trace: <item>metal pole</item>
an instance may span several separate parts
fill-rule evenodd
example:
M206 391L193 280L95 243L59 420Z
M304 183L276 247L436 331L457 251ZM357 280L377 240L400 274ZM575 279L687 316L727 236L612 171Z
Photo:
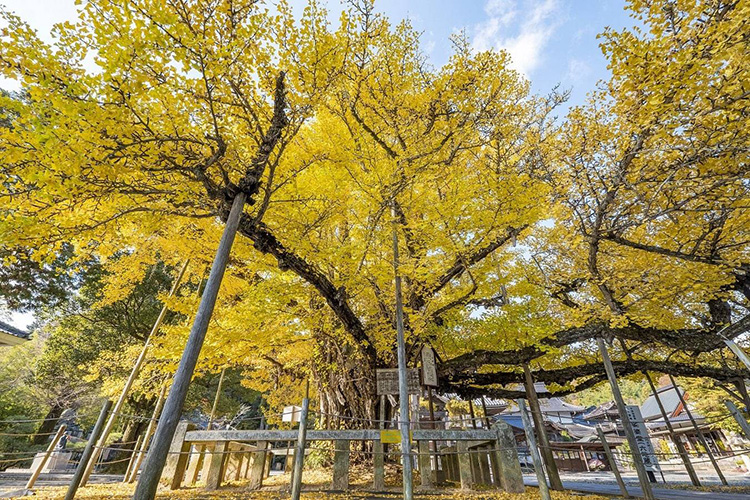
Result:
M245 194L241 192L235 196L200 303L199 307L171 388L160 419L133 497L136 500L153 500L168 453L171 442L180 418L189 386L206 334L216 301L245 202Z
M403 479L403 495L405 500L413 500L413 482L410 449L410 417L407 378L406 353L404 335L403 310L399 264L398 239L396 224L397 215L396 211L395 200L392 200L391 207L393 222L392 230L393 244L393 259L395 290L397 338L397 353L399 380L399 401L401 442L403 469L402 473Z
M162 308L146 340L117 401L103 430L98 442L88 463L81 481L81 486L85 486L89 477L93 470L100 455L104 449L104 445L126 400L128 394L139 373L144 361L152 339L159 329L168 309L166 303ZM189 260L186 260L179 271L171 288L168 296L172 297L176 291L188 266Z
M533 427L526 408L524 399L520 398L516 400L520 410L523 425L529 449L530 454L532 458L542 500L551 500L550 492L548 487L542 462L534 435Z
M626 435L634 460L633 460L643 494L646 500L655 500L649 479L637 443L633 429L627 415L624 400L618 386L615 372L603 339L597 339L598 348L602 356L603 362L611 388Z
M603 431L600 425L597 425L596 428L598 436L603 446L605 454L607 457L619 487L624 498L631 498L626 487L616 463L612 452L609 446Z
M724 486L728 486L728 483L721 470L719 465L709 447L708 443L699 427L686 403L684 398L678 387L674 377L670 374L668 374L669 378L688 417L693 427L697 434L699 440L704 447L709 458L721 482Z
M544 426L544 420L534 384L531 371L527 362L523 364L527 398L535 427L546 471L549 478L551 489L561 491L564 489L562 484L546 430Z
M82 478L87 464L93 452L95 444L102 430L107 415L113 404L111 400L106 400L101 410L91 434L88 440L66 494L64 500L73 500Z
M306 424L309 406L309 379L306 384L305 396L302 403L302 408L300 418L300 424L298 436L297 446L294 464L292 480L292 492L291 494L292 500L299 500L301 492L302 473L306 442Z
M25 487L26 490L32 489L37 479L41 473L48 460L50 455L61 438L66 429L66 425L62 424L59 428L46 450L44 455L38 466L29 479Z
M645 377L650 387L666 425L670 436L675 445L688 473L692 484L699 487L701 486L699 479L695 471L685 448L684 445L675 431L669 419L657 390L648 372L644 372Z
M747 439L750 439L750 425L740 412L733 402L726 400L724 402L730 412L740 426L743 432Z
M163 385L150 421L145 434L133 468L130 472L129 478L126 475L127 482L131 483L135 481L139 469L143 461L149 444L149 440L155 427L164 404L166 391L166 385Z

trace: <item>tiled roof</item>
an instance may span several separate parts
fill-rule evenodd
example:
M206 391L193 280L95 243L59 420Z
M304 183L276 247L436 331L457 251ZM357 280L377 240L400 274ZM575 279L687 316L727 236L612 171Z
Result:
M4 322L0 321L0 331L19 338L28 340L30 337L30 333L27 332L14 327Z

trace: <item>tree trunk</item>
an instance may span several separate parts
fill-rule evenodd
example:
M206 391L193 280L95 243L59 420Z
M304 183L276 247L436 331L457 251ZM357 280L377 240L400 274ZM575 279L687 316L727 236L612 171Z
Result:
M33 445L42 445L48 441L56 426L60 417L65 409L64 407L56 403L49 410L43 422L42 422L35 435L31 439Z

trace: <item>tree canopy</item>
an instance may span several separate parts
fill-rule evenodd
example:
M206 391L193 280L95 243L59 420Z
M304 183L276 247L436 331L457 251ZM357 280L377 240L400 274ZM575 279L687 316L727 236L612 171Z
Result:
M213 372L228 364L245 368L254 389L276 388L268 403L278 405L306 376L315 378L323 412L374 417L374 368L395 364L391 229L395 225L404 253L399 270L404 278L408 351L413 362L422 344L433 344L441 358L441 389L464 394L515 395L514 384L523 379L518 363L533 362L536 377L561 394L592 386L606 378L592 338L618 339L616 370L624 375L646 370L734 381L747 373L723 354L719 330L739 318L723 335L735 338L747 328L750 279L748 188L749 4L744 1L630 1L630 8L642 27L601 35L612 75L561 120L554 118L566 92L533 95L528 80L510 68L508 53L473 50L464 36L454 37L454 53L443 67L433 67L420 49L419 35L406 21L394 26L367 1L352 1L334 28L322 6L312 1L298 20L283 1L276 8L259 2L92 0L81 7L79 22L55 26L56 42L48 46L22 21L6 11L0 44L0 66L5 76L22 81L24 96L0 96L7 124L0 129L2 196L0 239L9 255L21 248L36 263L51 265L70 244L73 263L97 256L109 268L103 303L128 294L158 261L174 266L189 258L188 286L166 303L183 318L193 315L198 287L236 193L249 197L198 371ZM171 321L157 341L156 357L161 367L175 367L189 329L186 321Z

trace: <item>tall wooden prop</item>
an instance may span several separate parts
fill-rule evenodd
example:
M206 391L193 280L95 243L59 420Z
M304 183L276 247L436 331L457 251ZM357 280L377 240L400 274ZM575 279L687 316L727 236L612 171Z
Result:
M550 488L554 490L562 491L563 487L551 447L549 439L544 425L544 421L538 397L535 388L530 368L528 364L524 364L524 372L527 398L539 442L542 457L550 484Z
M112 409L108 420L102 431L96 446L86 466L81 482L81 486L85 486L103 450L107 439L123 406L132 386L139 374L152 340L159 329L168 309L166 303L162 308L146 340L117 401ZM172 297L176 292L187 268L189 261L186 260L177 275L169 293L169 297Z
M63 500L73 500L84 474L88 460L91 456L93 452L95 444L101 433L108 413L112 406L112 401L106 400L103 406L87 443L84 449L80 460L65 496Z
M657 390L650 376L646 371L644 374L653 394L664 420L671 438L676 447L690 478L692 484L699 487L700 483L699 479L694 469L683 443L682 442L675 432L671 422L670 421Z
M685 411L697 435L699 440L705 449L714 469L723 485L728 487L728 483L720 468L718 463L709 447L708 443L698 425L686 403L685 399L679 389L673 376L669 374L669 378L677 394L681 404Z
M190 382L201 350L216 301L245 202L246 196L241 192L235 196L224 230L200 303L183 355L174 377L172 386L165 404L162 416L159 422L134 494L134 500L152 500L155 496L159 481L169 450L170 445L181 415Z
M541 458L534 435L532 424L528 414L524 399L516 399L518 404L527 441L530 455L531 455L535 471L542 500L551 500L550 492L548 486Z
M393 222L392 236L393 240L393 259L395 291L397 334L397 355L399 379L399 410L403 471L402 469L403 483L403 496L405 500L413 500L413 482L411 456L409 399L407 381L406 352L404 334L403 309L399 265L398 236L396 227L397 213L394 199L391 207Z
M633 429L627 414L625 402L619 389L615 372L605 344L603 339L599 338L597 342L600 351L611 388L626 435L627 440L630 446L633 457L634 466L636 470L643 495L646 500L654 500L654 496Z
M603 432L601 425L597 425L596 428L597 434L602 444L604 451L617 482L623 497L626 498L631 498L626 487L616 463L614 456Z

